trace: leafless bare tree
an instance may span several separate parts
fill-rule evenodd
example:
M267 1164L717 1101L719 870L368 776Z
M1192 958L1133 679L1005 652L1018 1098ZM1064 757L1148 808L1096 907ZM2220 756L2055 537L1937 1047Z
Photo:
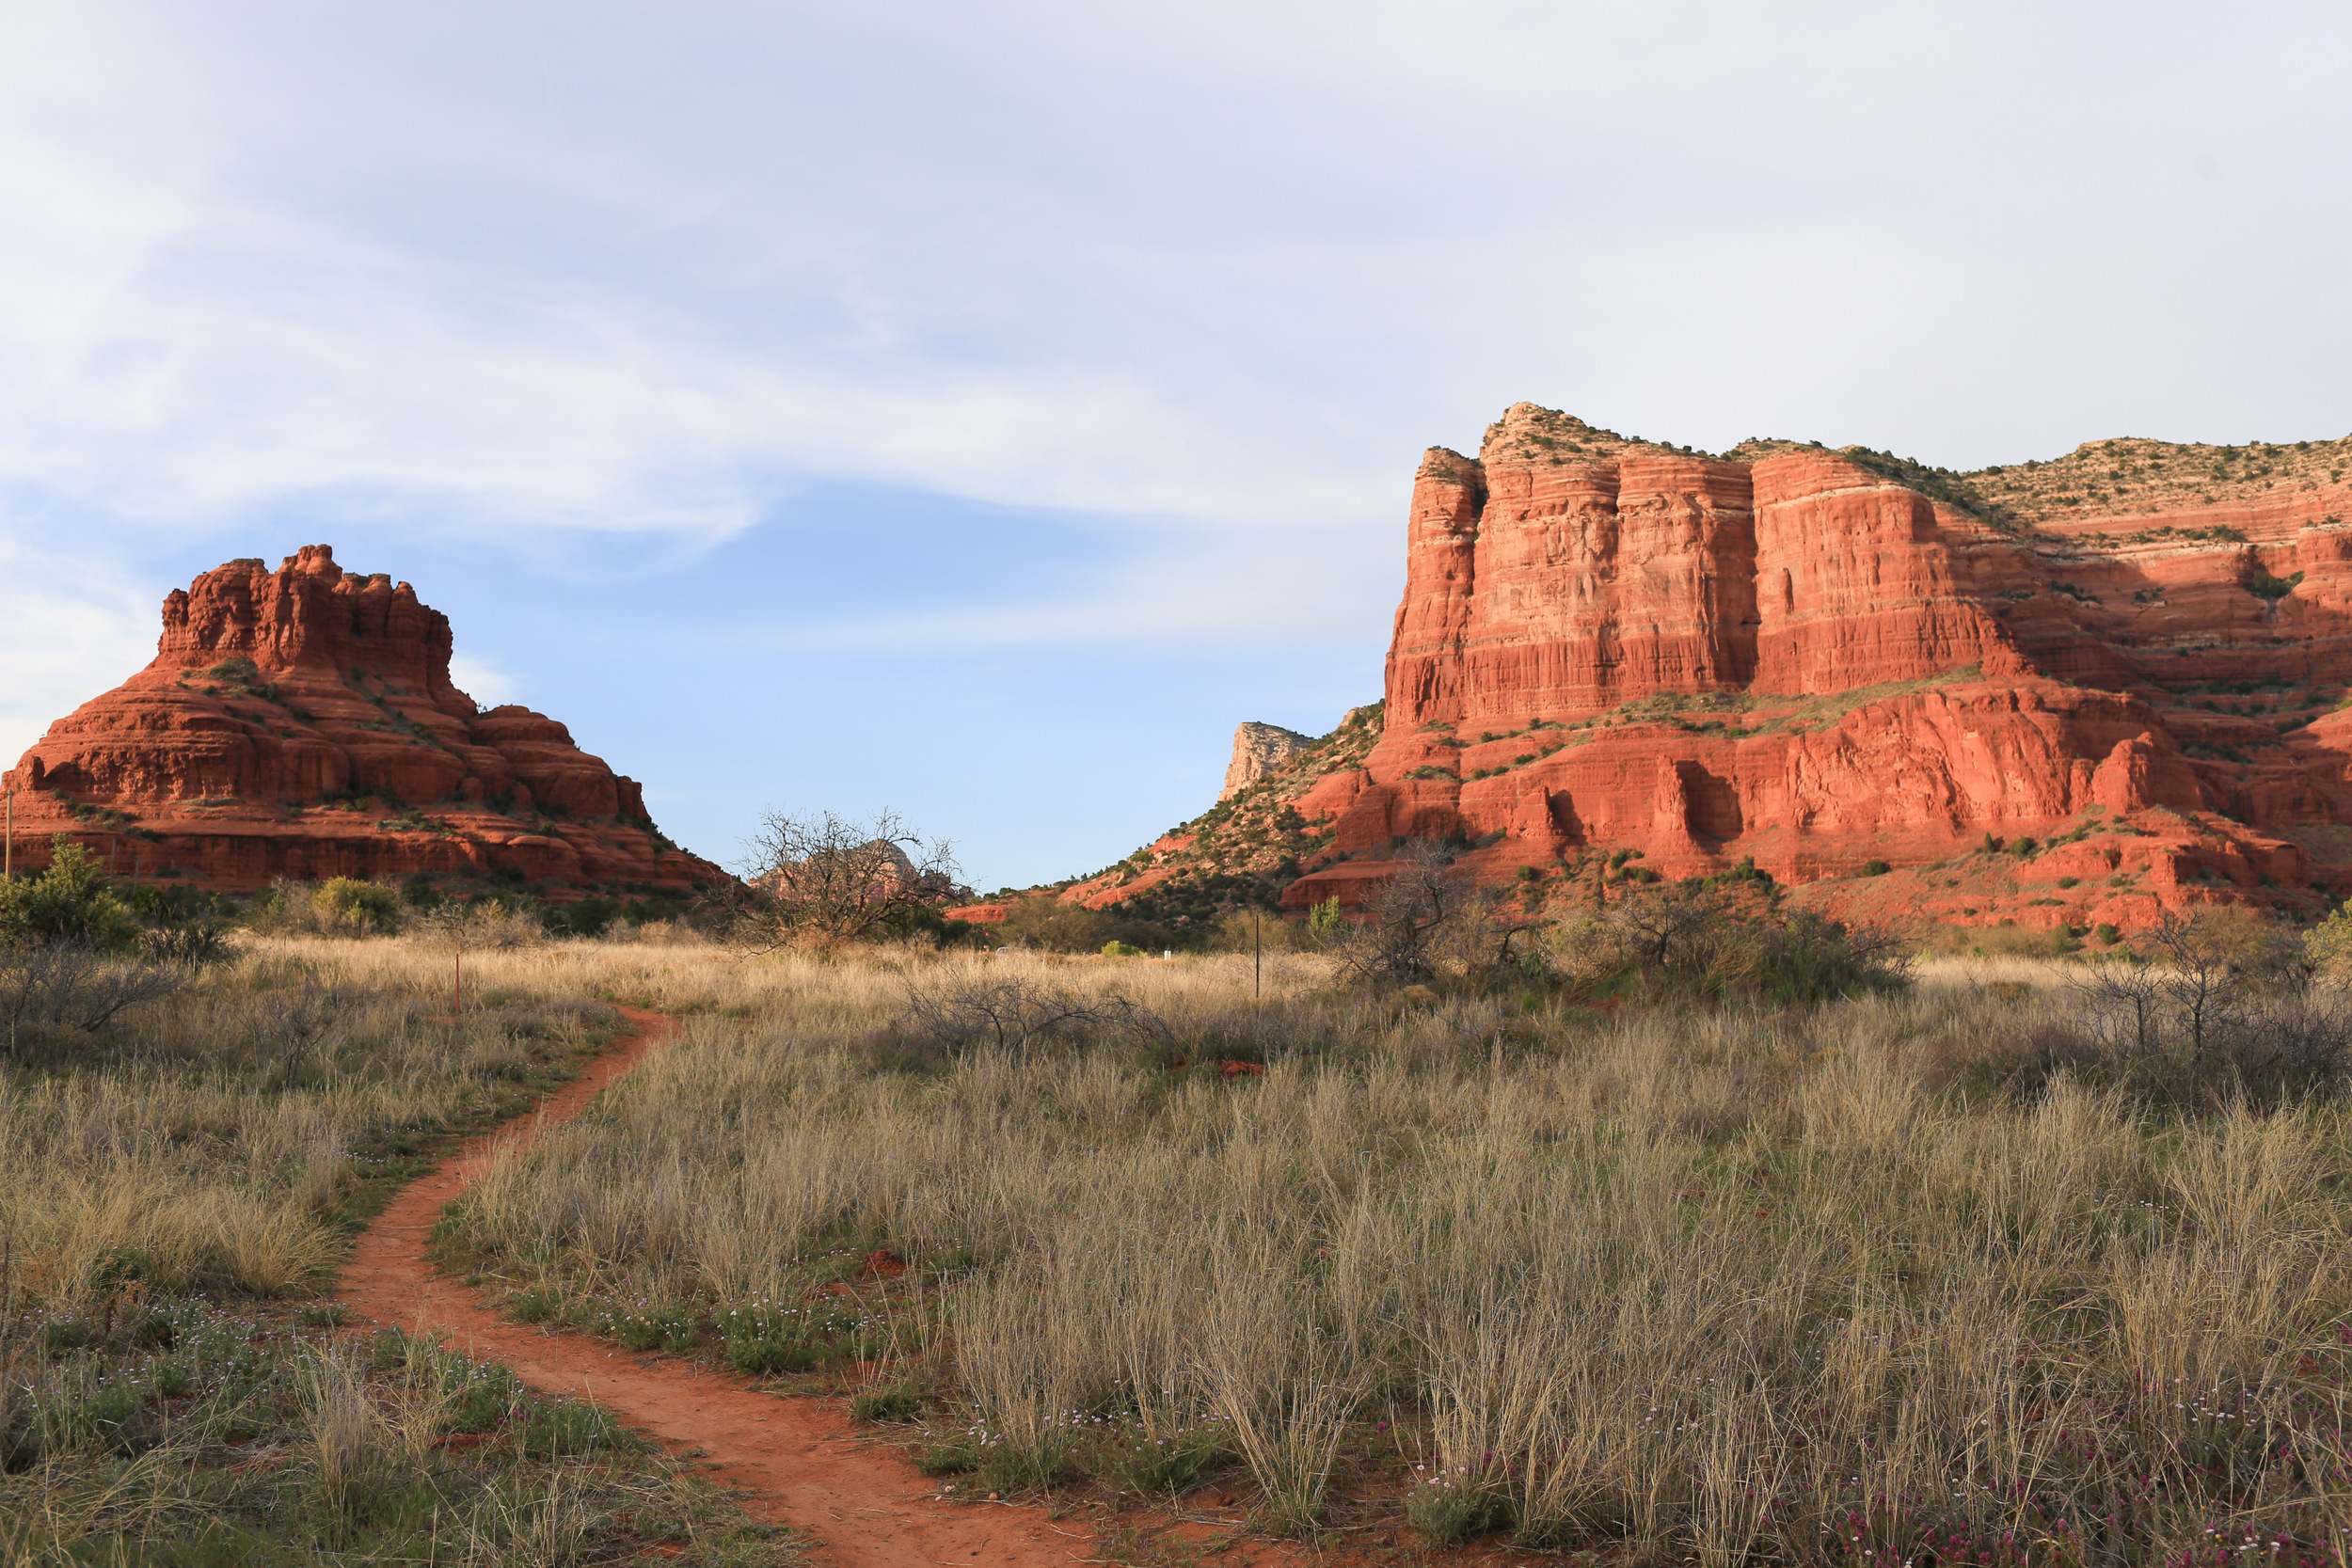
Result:
M2192 915L2173 912L2136 936L2147 961L2112 958L2074 987L2083 1003L2076 1025L2092 1049L2091 1069L2123 1084L2136 1094L2174 1103L2211 1106L2237 1098L2265 1108L2307 1095L2341 1093L2352 1062L2352 1001L2332 988L2313 986L2299 945L2278 927L2229 911L2201 911Z
M2210 911L2188 914L2168 911L2156 925L2139 936L2158 972L2158 985L2186 1028L2193 1058L2204 1059L2216 1037L2263 990L2298 988L2308 977L2295 945L2267 925Z
M1164 1026L1150 1010L1120 995L1086 996L1045 987L1023 978L926 991L910 988L907 1013L915 1029L953 1050L983 1045L1010 1051L1058 1035L1110 1029L1149 1037L1164 1032Z
M0 1018L6 1018L9 1053L18 1049L20 1029L26 1026L97 1031L125 1011L160 1000L179 990L185 977L182 967L126 959L102 953L85 944L69 941L0 949Z
M1736 916L1712 890L1675 887L1631 893L1608 907L1601 923L1631 962L1661 979L1677 973L1694 977L1710 970L1730 940Z
M540 934L537 925L528 916L493 902L450 900L425 913L415 926L425 945L452 954L453 961L453 1015L463 1015L463 959L466 953L526 945Z
M2155 968L2122 958L2103 959L2088 974L2074 978L2069 987L2081 1004L2084 1025L2102 1053L2120 1061L2146 1058L2163 1047L2166 1004L2165 974Z
M1341 967L1359 980L1373 985L1406 985L1425 982L1437 973L1436 950L1445 937L1463 923L1477 898L1474 880L1455 863L1456 851L1446 846L1417 839L1397 854L1398 867L1370 903L1369 918L1337 933L1330 951Z
M749 847L748 891L733 912L736 940L760 952L795 942L830 947L870 938L909 911L938 906L963 895L950 843L925 839L894 814L885 810L865 824L828 811L815 814L768 813Z

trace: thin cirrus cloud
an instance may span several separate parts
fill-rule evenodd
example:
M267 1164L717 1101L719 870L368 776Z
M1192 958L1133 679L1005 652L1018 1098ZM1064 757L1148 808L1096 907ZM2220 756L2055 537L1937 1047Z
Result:
M781 6L725 0L424 0L396 8L0 0L0 541L23 569L0 583L0 751L147 657L155 598L197 568L334 535L466 614L460 647L644 773L694 772L686 833L723 838L763 799L865 790L856 732L815 752L680 741L622 681L691 685L710 658L769 655L834 680L823 658L988 657L993 703L1080 704L1104 736L1048 788L989 808L1007 879L1105 860L1214 789L1221 728L1245 716L1311 724L1341 690L1373 688L1398 574L1395 525L1422 446L1468 447L1504 404L1534 397L1620 429L1715 449L1760 434L1886 446L1959 467L2047 454L2107 435L2289 439L2352 430L2352 313L2338 282L2352 217L2329 199L2352 116L2332 78L2352 29L2340 8L2106 6L1967 8L1324 4ZM588 685L559 652L563 604L626 591L629 617L666 628ZM921 680L861 691L839 722L927 723ZM1148 784L1130 777L1152 714L1179 730ZM467 572L493 561L506 617ZM767 592L738 595L718 577L749 568Z

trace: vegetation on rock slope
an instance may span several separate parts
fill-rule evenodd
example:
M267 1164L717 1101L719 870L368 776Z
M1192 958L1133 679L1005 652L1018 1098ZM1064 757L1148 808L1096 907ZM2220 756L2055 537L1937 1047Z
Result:
M1959 471L1855 444L1837 448L1772 436L1749 438L1717 454L1597 429L1565 412L1521 405L1486 429L1486 460L1562 464L1607 459L1645 451L1751 463L1782 452L1830 451L1999 528L2030 525L2105 514L2151 513L2263 499L2280 491L2300 493L2341 483L2352 468L2352 438L2224 445L2122 437L2089 442L2059 457Z
M1309 826L1297 810L1295 801L1324 777L1360 765L1379 739L1383 705L1375 703L1351 710L1338 726L1272 771L1201 815L1172 829L1159 841L1076 884L1089 892L1141 884L1135 894L1116 900L1120 912L1183 931L1213 926L1220 916L1237 909L1274 909L1285 885L1328 855L1333 834Z

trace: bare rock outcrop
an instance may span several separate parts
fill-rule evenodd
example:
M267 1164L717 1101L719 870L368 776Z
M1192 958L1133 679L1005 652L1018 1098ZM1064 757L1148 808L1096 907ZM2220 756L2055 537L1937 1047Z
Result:
M1226 801L1256 781L1280 769L1283 765L1313 744L1313 738L1277 725L1257 721L1245 721L1237 727L1231 760L1218 799Z

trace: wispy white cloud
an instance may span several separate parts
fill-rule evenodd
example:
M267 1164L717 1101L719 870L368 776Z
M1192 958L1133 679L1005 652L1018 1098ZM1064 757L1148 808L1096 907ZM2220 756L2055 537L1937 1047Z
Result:
M232 4L206 19L122 0L28 6L0 78L0 484L49 493L135 531L214 524L293 497L395 498L465 527L726 533L750 526L780 482L822 474L1098 515L1127 531L1248 529L1316 534L1386 520L1422 440L1468 441L1495 407L1524 394L1702 441L1824 425L1946 455L2074 420L2074 439L2215 402L2140 323L2224 254L2288 288L2316 284L2344 219L2279 214L2302 238L2242 257L2173 225L2159 265L2104 205L2213 213L2297 173L2245 155L2324 49L2284 62L2140 12L2130 49L2095 24L2000 8L1946 27L1836 6L1798 20L1722 5L1647 13L1526 6L1211 6L1161 15L1044 2L977 15L923 4L792 17L734 4L417 6L376 16ZM2234 396L2281 422L2313 401L2322 356L2352 325L2336 309L2286 342L2188 341L2262 371ZM2194 71L2240 94L2240 114L2135 102ZM2021 373L2053 342L2068 351L2070 377ZM2234 166L2227 189L2200 182L2198 158Z
M485 708L524 701L524 683L490 659L460 651L453 654L451 662L452 683Z
M145 666L156 655L157 608L117 555L65 539L42 547L0 529L0 582L5 582L6 614L0 616L0 666L8 674L0 689L0 766L14 766L15 758L56 720Z

